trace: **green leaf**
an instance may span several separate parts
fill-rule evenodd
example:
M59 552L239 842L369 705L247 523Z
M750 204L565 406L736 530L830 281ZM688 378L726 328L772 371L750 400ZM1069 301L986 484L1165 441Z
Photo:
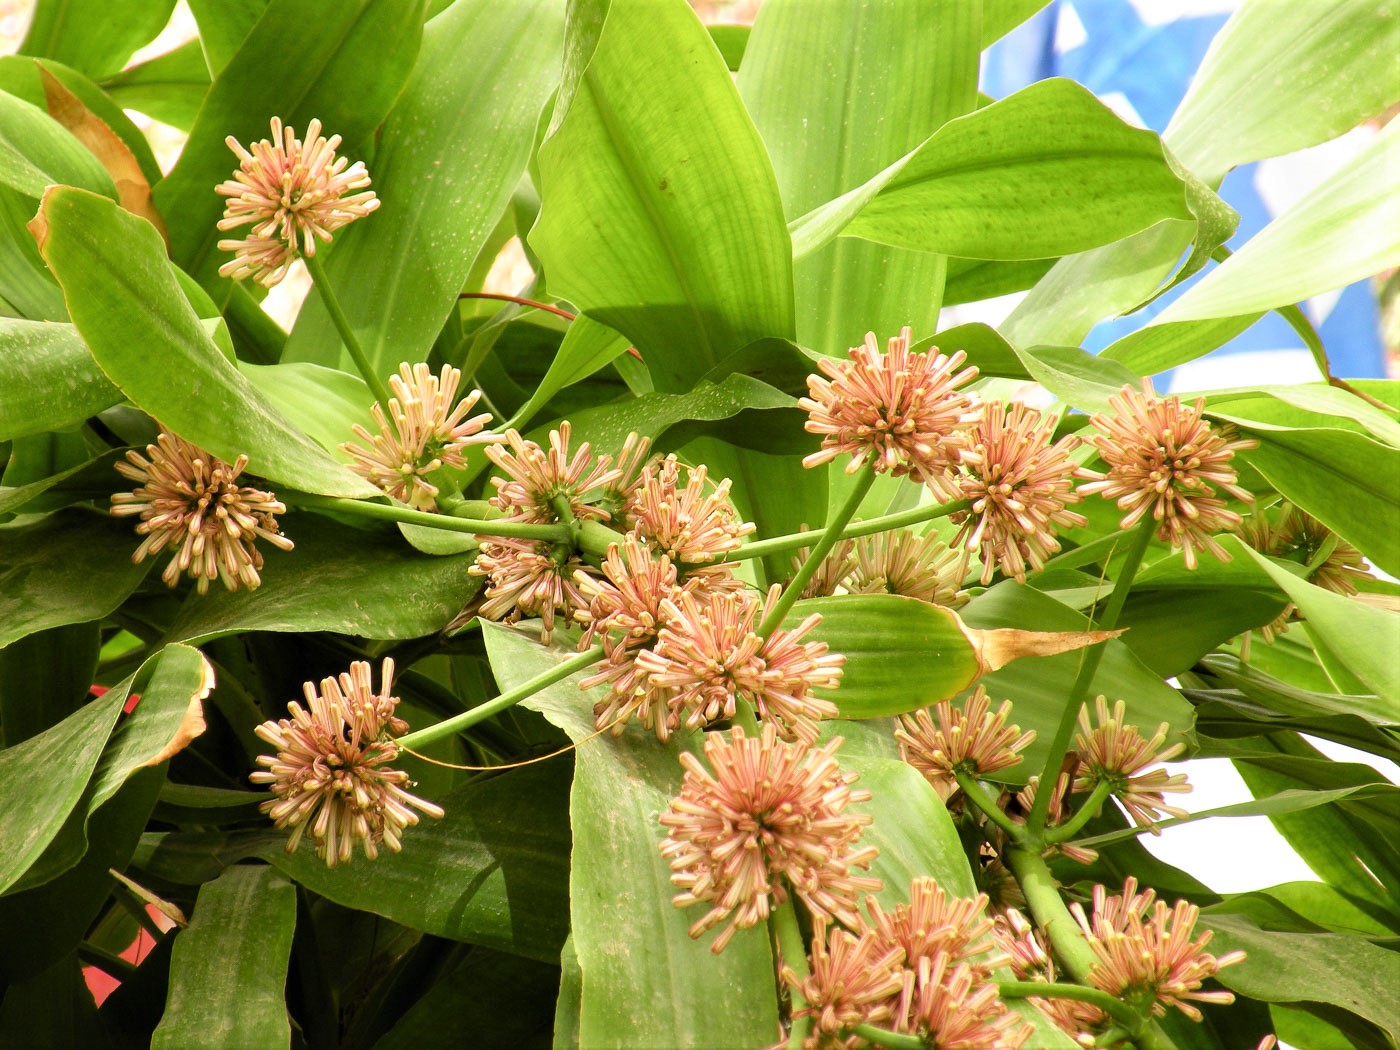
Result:
M1138 377L1119 363L1096 356L1076 347L1037 346L1027 349L1018 349L1017 353L1031 376L1063 401L1085 411L1110 411L1109 397L1118 394L1125 385L1137 387Z
M120 70L135 51L154 40L170 19L175 0L126 0L119 6L100 0L38 0L25 38L19 49L21 54L57 60L97 80Z
M1259 313L1206 321L1180 322L1145 327L1112 343L1100 353L1101 358L1120 362L1140 375L1152 375L1200 357L1245 331L1263 316Z
M1163 678L1170 678L1190 670L1202 657L1233 637L1269 623L1283 611L1285 603L1273 593L1251 589L1176 586L1158 589L1135 588L1125 604L1118 625L1129 629L1122 640L1146 666Z
M200 702L213 687L213 670L197 650L184 646L170 646L149 657L131 678L126 679L102 698L121 706L132 693L141 697L132 714L120 720L110 737L84 791L83 797L62 828L18 883L19 888L30 888L54 878L76 865L88 849L87 822L133 776L172 757L205 729Z
M1400 1013L1393 990L1400 985L1400 955L1376 946L1363 937L1345 934L1276 932L1261 928L1247 915L1224 913L1233 902L1205 911L1202 923L1213 931L1212 953L1245 950L1246 960L1221 970L1217 979L1236 993L1266 1002L1329 1003L1376 1023L1394 1038L1400 1034Z
M405 832L404 850L397 854L384 851L371 863L358 854L351 863L329 869L307 842L294 854L285 853L283 834L258 836L248 851L263 858L301 885L344 906L374 913L427 933L487 946L543 962L556 962L568 928L568 878L570 839L565 814L568 780L566 760L523 767L465 786L438 800L447 814L440 820L428 818Z
M114 203L79 190L56 188L47 192L37 221L41 251L63 288L74 323L103 371L127 397L181 437L230 462L246 452L250 471L282 484L326 495L363 497L381 493L345 468L265 402L215 345L181 291L166 257L159 234L147 222L119 209Z
M1230 169L1253 161L1288 153L1329 140L1384 109L1400 96L1400 71L1392 57L1400 51L1400 26L1386 0L1340 0L1315 9L1273 0L1242 3L1216 37L1165 135L1177 157L1206 182L1215 186Z
M1400 709L1373 696L1363 695L1342 696L1317 692L1287 682L1266 673L1254 664L1242 662L1237 656L1222 653L1208 656L1203 662L1213 676L1263 705L1270 711L1282 715L1305 717L1325 717L1335 715L1353 715L1380 726L1400 726Z
M222 259L213 255L225 199L211 191L239 166L224 140L229 135L245 145L268 138L271 115L303 133L312 118L320 118L327 136L339 134L344 140L338 154L352 161L368 157L374 133L400 92L416 60L422 32L422 4L413 0L272 0L211 86L174 170L155 188L155 203L169 224L171 259L211 290L224 285L214 272ZM290 61L289 41L297 42Z
M0 421L0 440L69 427L120 401L121 395L98 369L76 329L70 325L0 318Z
M1155 317L1152 324L1235 316L1287 305L1354 282L1395 266L1400 260L1400 127L1390 126L1379 132L1342 172L1330 178L1274 220L1224 262Z
M74 136L40 108L7 92L0 91L0 183L18 191L28 197L38 198L49 184L61 184L77 186L116 199L116 190L111 178L96 157L80 144Z
M1049 0L983 0L981 48L984 49L1004 36L1009 32L1046 6Z
M571 815L575 846L570 879L572 934L583 976L580 1046L750 1046L770 1041L777 1023L775 996L764 991L773 987L773 962L765 928L740 931L720 956L711 955L705 940L691 940L685 930L697 916L673 907L669 867L658 851L664 833L655 820L680 787L679 740L661 745L650 732L634 727L620 737L601 736L576 749ZM516 631L488 623L482 625L493 672L502 688L510 688L558 665L563 653L545 648ZM578 741L594 736L591 702L601 688L581 694L575 680L565 680L524 701Z
M382 205L373 216L339 233L326 265L327 275L371 363L386 376L402 362L424 360L456 303L473 263L507 205L528 161L540 112L555 87L563 32L563 4L558 0L458 0L424 28L422 52L407 85L384 124L370 171ZM284 359L339 364L338 335L314 290L297 318Z
M1183 184L1167 164L1156 134L1130 127L1080 85L1066 79L1045 80L947 125L913 154L843 231L846 235L968 258L1037 259L1083 251L1147 228L1165 218L1188 218Z
M1347 429L1368 434L1394 448L1400 448L1400 425L1392 416L1348 391L1322 383L1310 383L1286 386L1263 386L1235 391L1213 392L1206 400L1211 411L1246 425L1261 423L1296 429L1311 426L1338 426L1343 420L1357 425L1346 425Z
M15 746L0 751L0 781L7 804L0 808L0 832L6 835L7 848L0 857L0 893L13 886L46 849L80 801L101 756L105 744L121 712L124 694L115 692L92 701L54 727Z
M437 557L406 548L395 530L361 531L316 515L296 514L286 524L296 543L296 551L278 558L263 571L263 584L255 591L218 591L188 602L169 629L170 639L199 642L234 632L256 630L287 632L329 631L378 639L415 638L439 631L452 620L481 585L481 578L467 574L473 554Z
M550 366L524 406L517 410L513 418L525 426L555 393L586 378L628 350L628 339L606 326L595 321L586 314L578 314L570 325Z
M198 41L207 59L206 71L216 76L223 71L269 6L268 0L187 0L199 30Z
M801 432L801 415L795 407L795 399L761 381L739 373L726 376L718 384L702 380L685 394L653 393L628 401L586 409L570 414L575 440L588 440L600 451L614 453L632 431L656 440L676 427L683 427L686 435L711 431L728 438L732 442L746 446L751 444L735 417L760 415L777 417L770 435L779 442L778 452L813 452L817 444ZM700 426L708 422L722 423L716 428Z
M1026 761L1009 771L1014 783L1039 772L1080 663L1081 654L1072 652L1059 655L1019 659L979 679L995 707L1003 698L1013 701L1012 721L1038 734L1023 754ZM1168 742L1191 740L1192 706L1133 655L1121 638L1106 643L1104 656L1087 692L1089 701L1101 693L1111 702L1125 700L1128 722L1150 733L1162 722L1168 723ZM966 624L980 628L1018 627L1040 631L1085 631L1085 617L1033 588L1007 581L972 599L959 613Z
M349 463L352 457L339 450L340 443L358 440L352 431L353 424L360 423L373 435L379 432L370 411L375 399L360 376L306 362L284 362L273 365L254 365L239 361L238 370L270 405L288 419L295 419L299 429L339 461Z
M135 589L150 568L150 562L134 565L130 557L140 543L129 524L86 512L68 510L22 526L0 527L0 647L42 629L102 618L118 607Z
M764 336L793 337L790 248L774 179L762 145L736 93L725 65L696 17L682 6L638 0L587 0L573 7L567 30L565 71L549 135L538 154L541 213L529 241L544 262L551 289L628 337L642 353L658 389L679 393L728 353Z
M793 622L815 613L823 617L808 638L826 642L832 651L846 656L841 683L836 690L818 691L839 706L843 719L871 718L911 711L946 699L970 685L981 671L976 651L951 610L897 595L861 595L806 599L793 607Z
M965 2L905 3L893 0L854 5L836 0L769 0L759 12L738 78L738 88L771 156L792 237L798 342L827 354L842 354L871 330L888 337L908 323L920 336L935 329L946 262L935 255L853 240L830 242L836 229L802 232L799 217L862 186L917 147L947 121L975 109L981 4Z
M284 991L297 910L295 887L273 868L236 865L202 887L190 925L176 935L171 965L169 994L164 1015L152 1038L152 1050L176 1050L193 1045L205 1047L290 1047L291 1033Z
M43 513L92 499L104 501L125 482L114 470L114 463L122 457L120 450L112 449L89 461L33 482L18 486L0 486L0 515L8 515L23 508L28 513Z
M164 123L185 131L192 127L210 85L209 71L200 40L192 40L180 46L121 72L104 82L104 87L112 100L124 109L136 110Z

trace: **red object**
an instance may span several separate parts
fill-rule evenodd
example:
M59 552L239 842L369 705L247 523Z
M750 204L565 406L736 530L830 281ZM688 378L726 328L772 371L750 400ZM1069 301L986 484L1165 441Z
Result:
M132 693L128 697L123 706L123 714L128 715L134 711L140 700L140 694ZM96 684L90 685L90 693L95 697L100 697L104 695L109 691L108 687L103 686Z

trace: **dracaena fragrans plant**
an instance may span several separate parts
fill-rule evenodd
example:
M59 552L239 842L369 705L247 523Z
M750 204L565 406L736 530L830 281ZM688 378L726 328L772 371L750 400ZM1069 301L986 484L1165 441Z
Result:
M681 0L400 3L275 0L244 18L203 4L194 42L120 72L170 6L139 0L124 31L40 0L21 56L2 59L0 189L10 219L0 233L0 823L0 925L8 944L0 1022L20 1045L82 1045L948 1048L1396 1045L1400 881L1395 788L1365 760L1398 756L1400 386L1333 377L1326 344L1294 304L1399 262L1400 134L1376 131L1349 168L1231 256L1234 215L1215 193L1233 166L1333 140L1400 99L1384 3L1348 1L1298 60L1312 13L1249 0L1221 31L1165 136L1129 126L1080 85L1051 79L978 107L976 55L1037 5L765 2L753 29L708 29ZM1317 358L1319 382L1172 393L1163 370L1197 359L1269 311L1287 319ZM1145 850L1184 822L1267 815L1317 878L1285 883L1246 849L1231 859L1249 891L1208 885ZM1250 797L1216 818L1191 800L1192 758L1232 760ZM1079 346L1097 320L1136 311L1206 267L1162 314L1096 357ZM956 324L945 307L1027 291L1001 325ZM186 135L163 169L126 109L157 118ZM1361 750L1354 762L1330 759L1325 740Z

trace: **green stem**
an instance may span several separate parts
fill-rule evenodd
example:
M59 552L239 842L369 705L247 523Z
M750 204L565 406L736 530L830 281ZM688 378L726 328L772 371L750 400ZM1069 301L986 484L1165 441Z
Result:
M556 667L533 678L487 702L436 724L406 735L394 742L403 747L418 749L455 734L505 710L524 699L599 661L603 656L602 647L595 647L573 656Z
M1096 783L1090 795L1070 819L1063 824L1045 830L1044 841L1048 843L1063 843L1074 837L1092 817L1096 815L1103 803L1112 792L1113 786L1108 780L1101 780Z
M945 504L922 506L849 524L843 528L839 538L854 538L878 533L943 517L969 507L969 501L961 500ZM728 553L717 560L723 562L750 560L809 546L816 534L808 531L774 537L746 544L737 550Z
M927 1050L928 1045L922 1037L917 1035L892 1032L869 1024L860 1024L848 1030L874 1045L892 1050Z
M1020 842L1024 837L1024 826L1013 821L970 773L960 770L954 770L954 776L959 786L968 799L994 823L1005 832L1012 842Z
M384 410L388 412L390 396L389 390L366 356L334 292L319 255L302 255L303 261L340 336L371 392Z
M399 505L298 493L291 497L290 505L303 509L334 510L373 519L400 522L448 531L478 535L499 536L559 543L572 543L574 530L566 524L535 524L493 519L470 519L415 510Z
M1106 642L1096 644L1085 652L1078 674L1070 690L1039 781L1040 785L1026 823L1029 843L1039 841L1044 832L1050 799L1062 761L1068 749L1079 711L1102 659L1106 646ZM1150 515L1145 515L1135 532L1130 535L1130 544L1124 562L1099 622L1089 626L1108 631L1114 628L1157 524Z
M1082 931L1064 903L1050 869L1038 851L1018 846L1005 850L1004 859L1016 878L1038 925L1044 929L1059 960L1077 981L1086 984L1097 959L1084 937Z
M1092 1004L1121 1023L1131 1032L1142 1024L1142 1017L1119 998L1098 989L1082 985L1057 982L1009 981L997 980L996 984L1000 995L1003 999L1032 997L1041 998L1063 998Z
M794 1014L808 1005L800 989L800 983L809 973L806 951L798 924L793 897L790 892L788 899L770 912L769 927L780 948L784 964L794 972L798 982L791 987L791 999ZM788 1045L791 1050L799 1050L810 1029L811 1017L794 1017Z
M815 544L795 576L782 591L777 602L765 616L757 629L758 635L766 637L781 623L793 604L800 598L803 589L818 569L825 557L840 537L842 531L854 516L865 496L869 491L876 477L875 472L867 464L858 475L848 497L817 538ZM810 543L812 538L809 533L807 538Z

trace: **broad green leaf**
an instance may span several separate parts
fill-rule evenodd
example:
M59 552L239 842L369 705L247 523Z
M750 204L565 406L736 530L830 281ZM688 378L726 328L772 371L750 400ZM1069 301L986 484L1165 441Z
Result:
M1258 565L1297 606L1306 619L1307 629L1317 647L1326 651L1381 698L1393 705L1400 716L1400 634L1400 614L1376 608L1316 586L1279 567L1275 562L1232 538L1226 538L1232 552L1241 551Z
M113 449L86 462L33 482L18 486L0 486L0 515L7 515L22 509L29 513L43 513L93 499L104 501L115 491L128 482L114 471L114 463L122 457L120 450Z
M133 692L141 697L133 712L121 720L111 734L79 802L58 834L47 845L44 852L20 878L18 888L29 888L48 881L76 865L88 848L87 823L96 811L122 788L129 778L144 769L159 765L180 751L205 730L201 703L214 685L213 669L197 650L184 646L171 646L148 658L134 675L102 697L120 707Z
M1100 357L1120 362L1140 375L1151 375L1195 359L1224 344L1253 325L1263 314L1256 313L1207 321L1181 322L1144 327L1114 342L1101 352Z
M330 870L305 841L294 855L284 852L285 835L261 834L249 850L272 864L297 883L344 906L370 912L434 935L479 944L543 962L556 962L568 928L568 879L570 843L567 820L568 760L560 759L511 771L464 786L437 801L447 813L441 820L426 818L405 832L402 853L384 852L372 863L359 854L349 863Z
M214 344L182 292L165 257L160 237L148 223L117 208L114 203L79 190L56 188L46 194L35 228L43 255L63 287L73 321L103 371L127 397L180 436L231 462L246 452L250 471L278 483L327 495L362 497L380 492L345 468L264 401Z
M1400 985L1400 955L1370 943L1365 937L1344 934L1278 932L1261 928L1246 915L1228 914L1232 902L1206 911L1200 925L1213 930L1212 953L1245 950L1246 960L1220 970L1217 980L1239 994L1267 1002L1322 1002L1342 1008L1379 1025L1394 1038L1400 1035L1400 1010L1393 990Z
M1021 658L985 676L977 683L984 686L994 706L1009 698L1013 704L1012 721L1038 735L1024 753L1025 762L1009 771L1015 783L1039 772L1083 655L1073 652L1054 656ZM1168 723L1168 742L1191 740L1192 706L1133 655L1121 638L1107 642L1102 661L1088 689L1088 701L1101 693L1111 702L1125 700L1128 721L1150 734L1162 721ZM1082 615L1034 589L1007 581L972 599L960 612L963 621L976 628L1018 627L1043 631L1084 631L1087 623Z
M375 214L341 232L326 264L327 275L372 364L387 377L404 361L424 361L445 321L452 315L470 268L507 205L526 165L540 112L555 86L563 33L562 0L458 0L424 28L422 51L409 82L384 123L370 170L381 205ZM289 338L286 359L339 364L338 336L314 291Z
M1342 800L1325 811L1313 810L1273 816L1270 821L1289 844L1319 877L1342 892L1378 906L1389 916L1400 918L1395 889L1400 886L1400 851L1396 845L1400 824L1400 806L1393 794ZM1371 766L1329 760L1309 744L1291 733L1252 740L1248 752L1234 755L1234 766L1253 794L1264 796L1291 789L1324 790L1388 782Z
M1300 881L1273 886L1262 892L1313 922L1330 928L1337 932L1348 932L1384 936L1394 932L1394 927L1383 924L1349 898L1324 883Z
M78 142L67 130L40 108L7 92L0 91L0 183L33 198L38 198L50 184L62 184L80 187L116 199L116 190L111 178L97 159Z
M363 425L373 436L379 432L370 411L375 399L360 376L306 362L284 362L274 365L255 365L238 361L238 370L277 411L287 418L296 420L299 429L337 459L349 463L351 458L338 448L344 442L355 441L362 445L367 444L353 435L352 428L356 423Z
M36 972L32 970L7 988L4 999L0 1003L0 1030L8 1047L23 1048L44 1046L60 1050L86 1050L90 1047L103 1047L110 1038L108 1027L98 1013L91 990L86 983L77 954L73 953L48 968Z
M57 60L96 79L110 75L121 69L134 52L155 39L170 18L175 0L126 0L118 6L102 0L38 0L25 38L19 49L21 54Z
M1343 696L1312 691L1266 673L1253 663L1244 663L1236 656L1221 653L1207 656L1202 662L1212 675L1279 714L1302 716L1354 715L1377 725L1400 726L1400 710L1375 696L1363 695Z
M1393 448L1400 448L1400 425L1390 414L1363 400L1351 392L1321 382L1284 386L1261 386L1234 391L1215 391L1206 398L1210 412L1246 426L1264 424L1274 429L1318 427L1343 427L1354 432L1367 434Z
M943 305L950 306L979 301L1029 289L1049 271L1056 260L1046 259L1011 262L950 258L947 264Z
M284 990L297 912L295 886L272 867L236 865L202 887L189 927L176 934L166 1009L152 1039L153 1050L179 1050L192 1045L211 1048L290 1047L291 1033Z
M138 585L150 567L150 561L135 566L130 559L140 542L129 523L77 510L62 512L24 525L0 527L0 646L47 628L102 618L117 608Z
M285 530L296 542L295 551L274 556L262 573L263 583L256 591L219 591L187 603L169 629L169 638L197 642L239 631L305 632L323 630L378 639L416 638L442 630L481 586L481 578L467 574L473 555L434 557L406 548L395 529L358 530L323 517L301 513L284 520Z
M223 71L269 6L268 0L187 0L199 30L198 42L206 57L206 71L216 76Z
M1035 259L1080 252L1137 232L1165 219L1188 218L1183 184L1167 164L1157 135L1128 126L1082 86L1064 79L1043 81L947 125L920 147L842 232L903 247L970 258Z
M477 948L433 983L392 1028L374 1043L375 1050L420 1050L440 1041L447 1032L470 1032L476 1045L527 1047L544 1046L553 1029L553 1018L540 1007L556 994L559 983L559 966Z
M1175 586L1161 589L1136 588L1126 602L1118 626L1129 628L1122 640L1143 663L1163 678L1170 678L1189 670L1204 656L1231 638L1269 623L1282 612L1285 604L1274 592L1250 589Z
M983 3L962 0L910 4L892 0L856 5L836 0L769 0L759 11L738 78L739 90L770 155L792 234L798 342L827 354L842 354L872 329L881 337L894 335L907 323L921 336L935 328L946 261L927 253L851 240L830 243L834 228L817 237L798 232L799 217L862 186L917 147L947 121L974 109Z
M47 729L73 713L91 698L90 688L95 679L100 643L98 623L91 622L61 626L26 636L0 648L0 747L15 745Z
M7 804L0 808L0 831L6 835L7 848L0 857L0 893L14 885L50 844L81 799L123 706L124 694L116 690L89 703L54 727L17 745L0 751L0 781Z
M1393 60L1400 31L1386 0L1347 0L1329 5L1325 13L1285 0L1254 0L1241 6L1217 38L1163 139L1181 164L1213 188L1232 167L1326 142L1400 97L1400 69ZM1063 259L1009 317L1003 331L1016 345L1078 344L1097 321L1134 307L1154 292L1198 233L1196 225L1172 220L1102 248Z
M913 343L912 349L921 352L936 349L948 355L962 349L967 356L967 364L977 367L980 376L995 376L1029 380L1031 376L1018 352L992 328L984 324L974 322L946 329L927 339Z
M971 685L979 676L1028 656L1064 653L1105 637L1081 632L985 631L967 627L954 611L901 595L851 595L806 599L793 606L793 623L814 613L822 618L809 635L847 658L838 689L820 692L837 705L844 719L862 719L904 713L947 699Z
M1039 382L1064 402L1084 411L1110 411L1109 398L1119 393L1125 385L1137 388L1138 376L1116 362L1104 359L1073 346L1037 346L1017 351L1028 372Z
M1400 26L1386 0L1339 0L1314 8L1281 0L1255 0L1241 4L1216 37L1164 136L1183 163L1209 184L1216 185L1230 169L1252 161L1281 155L1329 140L1384 109L1400 96L1400 69L1392 59L1400 50Z
M745 414L777 417L771 434L780 444L774 451L807 453L815 450L817 443L801 432L802 415L795 408L795 399L761 381L742 374L730 374L717 383L701 381L685 394L653 393L628 401L586 409L570 414L575 440L588 440L601 452L616 453L629 433L636 432L655 440L678 426L688 433L709 429L700 427L702 423L723 421L714 431L735 443L749 446L736 418Z
M0 183L0 298L4 301L6 313L36 321L68 321L61 291L42 261L33 238L26 225L33 217L35 208L34 201L20 192Z
M121 72L104 82L104 87L112 100L125 109L135 110L184 131L191 128L210 85L210 78L200 40L196 39Z
M0 317L0 440L71 426L120 401L122 395L99 370L74 326Z
M751 26L736 24L707 24L706 28L725 61L727 68L732 72L737 72L740 68L751 32Z
M732 351L764 336L793 337L790 248L774 179L764 150L716 49L694 15L682 6L638 0L586 0L573 7L567 33L565 72L549 133L538 156L541 213L529 241L544 262L551 290L625 335L640 349L658 389L678 392Z
M1331 177L1276 219L1155 318L1153 324L1234 316L1290 304L1368 277L1400 263L1400 126L1391 125L1379 132L1343 172Z
M627 339L606 326L595 321L586 314L579 314L570 325L545 375L527 401L512 417L525 426L543 406L559 391L591 375L628 349Z
M209 289L227 287L215 268L227 258L216 256L217 224L226 200L212 191L239 166L224 140L229 135L245 145L268 138L270 116L280 116L285 124L303 134L311 118L321 119L326 137L339 133L344 140L338 153L351 161L368 159L374 133L400 93L417 56L422 30L422 4L416 0L272 0L212 84L175 167L156 189L155 202L169 224L171 258Z
M1359 434L1337 429L1278 429L1244 423L1250 434L1261 442L1258 448L1239 453L1240 458L1260 473L1281 494L1361 550L1379 568L1390 573L1400 571L1400 535L1392 526L1400 513L1400 452Z
M772 1039L777 1022L775 997L763 991L774 986L773 960L764 928L739 932L720 956L709 953L707 939L690 940L686 927L699 916L673 907L668 863L658 853L663 831L656 818L680 788L679 740L661 745L650 732L636 727L619 737L595 737L591 707L598 690L582 693L574 680L564 680L525 701L578 742L570 813L575 845L570 878L572 937L582 971L581 1046L760 1046ZM543 647L519 632L492 624L482 624L493 671L501 688L510 688L557 666L563 653Z

